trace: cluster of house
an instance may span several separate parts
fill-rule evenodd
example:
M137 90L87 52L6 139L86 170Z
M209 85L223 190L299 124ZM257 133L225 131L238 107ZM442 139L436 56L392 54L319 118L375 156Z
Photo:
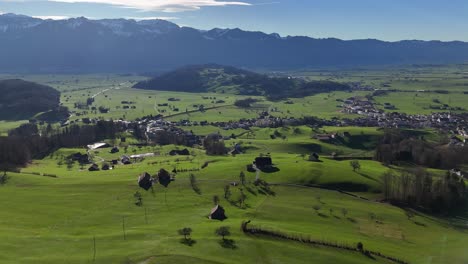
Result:
M221 121L213 122L201 121L201 122L186 120L179 121L174 123L177 126L185 127L196 126L214 126L224 130L241 129L245 129L247 130L253 127L269 127L273 128L292 125L296 125L299 121L298 119L290 117L286 118L276 117L268 115L269 116L260 116L256 118L246 119L241 119L237 121Z
M161 119L151 120L145 121L139 126L143 126L145 130L145 136L148 141L153 142L157 142L161 140L177 141L179 139L184 141L184 145L191 146L201 143L200 137L196 135L190 131L186 131L178 127L177 124L172 122ZM174 144L177 142L169 142Z
M428 115L413 115L395 112L388 113L376 108L372 102L362 98L351 97L343 102L343 108L342 112L361 115L362 117L354 119L346 119L341 121L342 125L347 126L389 127L400 128L412 128L416 129L421 128L435 128L443 130L447 132L452 132L452 134L461 136L463 138L468 138L468 134L466 133L468 126L468 119L466 114L448 113L441 112ZM389 103L387 107L391 108L392 107Z

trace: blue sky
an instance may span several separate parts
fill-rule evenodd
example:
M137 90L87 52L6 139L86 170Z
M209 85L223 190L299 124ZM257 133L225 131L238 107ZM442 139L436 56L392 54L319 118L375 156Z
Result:
M269 33L277 32L283 36L292 35L304 35L319 38L334 37L344 39L358 39L373 38L392 41L404 39L439 40L459 40L468 41L468 0L277 0L129 0L0 0L0 13L15 13L33 16L58 18L84 16L90 18L166 18L177 24L202 29L210 29L215 27L228 28L238 27L246 30L261 31Z

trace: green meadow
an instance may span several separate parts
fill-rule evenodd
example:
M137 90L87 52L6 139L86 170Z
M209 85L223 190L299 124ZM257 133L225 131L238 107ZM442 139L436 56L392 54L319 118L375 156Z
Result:
M246 172L246 185L231 186L231 198L224 199L223 187L233 182L239 182L239 174L261 152L248 147L246 153L234 156L208 156L200 149L190 149L191 156L168 156L166 152L178 146L159 147L128 147L129 154L154 152L159 155L130 165L117 165L113 170L90 172L76 164L69 168L59 162L62 157L77 152L84 153L84 149L61 149L42 160L36 160L19 174L9 173L10 179L6 185L0 187L0 206L8 210L2 210L0 241L3 263L292 263L376 263L389 263L383 259L372 260L359 253L267 237L247 235L240 232L240 222L247 220L258 226L295 234L302 234L318 239L352 245L362 241L365 248L402 259L411 263L464 263L468 257L464 245L468 237L467 230L451 223L450 219L439 218L419 213L409 221L404 210L375 200L380 190L380 174L388 169L375 161L361 161L362 170L353 173L348 161L338 161L322 158L322 162L307 161L301 155L275 151L272 157L278 172L260 173L260 178L270 183L272 192L267 194L253 184L255 173ZM178 173L167 188L157 184L153 192L140 189L137 184L137 176L144 172L155 173L160 169L200 169L190 173L195 174L200 195L192 189L189 179L189 172ZM365 200L334 191L305 186L348 186L351 191L357 186L364 186L368 190L355 193L372 199ZM212 198L218 194L228 217L226 221L209 220L207 216L213 206ZM224 249L214 231L218 226L230 226L234 247ZM110 154L108 149L99 149L92 154L98 164L118 157L120 153ZM192 227L193 246L183 244L177 230L184 227ZM242 190L247 196L244 209L234 202ZM142 192L143 206L136 206L133 195L136 191ZM317 205L321 206L318 212L312 208ZM207 161L208 167L200 168ZM343 216L342 209L348 210Z
M408 218L408 210L382 202L382 174L388 170L399 172L404 167L388 166L372 160L375 148L383 133L382 129L363 127L297 127L237 129L227 130L213 126L181 127L198 135L218 134L235 137L225 141L227 148L239 143L245 153L236 155L210 156L200 147L188 148L190 156L169 156L170 150L186 148L182 146L137 146L138 141L127 134L127 144L109 138L108 143L120 145L120 153L110 153L110 147L89 152L95 163L101 166L125 155L151 153L155 155L128 165L117 164L112 170L90 172L87 165L67 164L66 157L77 152L86 153L86 148L60 149L40 160L36 159L16 173L8 173L8 182L0 187L0 263L136 263L140 264L189 263L396 263L380 257L370 258L359 252L315 245L262 235L249 235L241 232L241 222L250 220L252 224L266 229L355 247L359 241L368 249L412 263L468 263L468 216L466 208L451 216L431 215L414 211L415 217ZM73 112L71 121L87 118L118 119L134 120L149 115L161 115L171 121L187 120L217 122L234 121L244 118L256 118L261 112L268 111L274 116L293 117L315 116L326 119L359 117L341 113L341 101L353 96L367 96L373 91L335 92L275 102L256 96L259 101L247 109L235 107L234 102L247 96L219 93L200 94L132 89L133 84L146 78L138 75L89 75L0 75L0 78L21 78L49 85L62 92L61 102ZM466 87L468 67L461 65L374 69L285 72L284 74L315 80L333 80L343 82L359 82L381 89L397 89L402 91L374 97L375 106L383 109L384 102L394 104L397 112L429 114L440 110L429 109L436 99L443 104L468 109ZM155 175L161 168L171 171L178 170L168 188L158 184L149 192L138 188L137 177L145 172ZM259 178L269 183L269 192L253 184L257 173L247 171L247 167L257 156L271 155L276 170L260 173ZM214 196L218 196L228 218L222 222L208 219ZM76 103L85 103L88 97L94 97L93 106L110 109L107 113L76 108ZM227 225L231 232L228 248L215 233L215 229ZM331 142L316 140L315 135L347 132L347 136ZM28 121L19 120L12 122L0 121L0 135ZM440 140L437 131L428 129L413 131L434 142ZM185 227L192 228L192 245L187 245L177 231ZM353 171L349 159L360 158L361 170ZM319 153L320 162L308 161L311 153ZM142 194L142 206L136 206L135 192ZM198 193L192 187L190 173L195 176ZM229 185L231 194L226 200L224 189ZM246 182L242 186L239 175L245 172ZM333 159L333 154L347 158L342 161ZM438 89L448 90L448 94L433 93ZM245 203L241 205L237 200L246 195ZM431 170L436 175L443 175L445 171Z

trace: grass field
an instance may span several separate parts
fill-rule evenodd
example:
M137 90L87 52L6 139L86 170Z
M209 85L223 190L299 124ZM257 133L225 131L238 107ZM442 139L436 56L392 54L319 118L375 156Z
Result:
M374 97L374 99L378 104L378 108L384 110L384 103L389 103L395 106L397 109L385 110L389 112L400 112L410 114L430 114L434 112L448 112L448 110L438 109L431 109L430 106L437 107L441 107L446 104L452 107L459 107L466 110L458 111L451 111L454 112L466 112L468 108L468 95L459 92L447 94L426 93L416 92L394 92L387 95ZM434 100L439 100L440 103L434 103Z
M341 162L324 159L322 163L304 161L299 155L283 153L272 155L279 171L272 173L262 173L260 177L278 186L271 187L275 195L267 195L250 183L242 187L247 196L245 209L223 199L223 187L233 181L239 181L238 175L257 154L252 152L234 157L208 157L201 151L193 148L191 157L175 157L163 155L174 146L166 146L153 150L162 154L132 165L118 165L114 170L94 172L80 171L78 164L70 169L56 165L61 156L84 150L76 149L63 149L23 170L23 174L10 174L10 181L4 186L0 186L0 207L9 209L2 211L0 230L0 244L3 263L92 263L96 238L96 263L292 263L309 263L314 260L321 263L386 263L383 259L371 260L361 254L276 239L246 236L239 231L241 220L251 220L253 224L287 232L305 234L315 238L353 245L360 241L368 248L415 263L464 263L468 258L464 245L467 240L468 231L451 226L449 221L420 214L410 221L406 218L404 210L384 204L360 199L336 192L312 188L296 187L296 184L340 184L348 182L368 186L370 192L379 190L380 173L386 169L374 161L362 161L362 170L358 173L353 172L346 161ZM168 187L156 186L154 194L137 188L136 177L143 172L155 173L159 168L197 168L206 161L210 161L208 167L195 173L201 192L200 196L191 189L188 173L179 173ZM212 206L212 195L219 195L228 218L223 222L208 220L207 216ZM235 249L222 248L213 230L222 225L230 226ZM194 230L193 239L197 242L190 247L180 243L176 230L187 226ZM94 154L96 160L111 159L118 155L108 153L108 149L102 149ZM135 206L133 195L137 191L143 192L143 207ZM241 187L231 187L233 201L239 196ZM59 178L54 178L26 173L54 173ZM137 148L136 153L146 153L153 148ZM247 182L253 181L255 173L247 173ZM321 206L319 215L311 208L317 204ZM342 207L349 211L345 218L341 213ZM378 223L368 217L375 213ZM125 241L123 229L125 223Z
M125 155L152 153L156 155L130 165L117 165L111 171L88 172L88 166L73 164L69 168L63 158L77 152L86 153L86 148L60 149L41 160L35 160L19 173L8 173L9 181L0 187L0 263L136 263L140 264L189 263L393 263L380 258L371 259L360 253L263 236L246 235L240 231L241 222L248 220L254 225L291 234L301 234L312 238L354 246L361 241L365 248L413 263L433 264L440 263L468 263L468 209L450 217L434 216L416 212L415 218L409 219L404 209L381 202L381 174L388 170L399 171L398 167L388 167L371 160L360 160L361 170L353 171L348 160L339 161L329 158L333 152L340 156L370 158L383 131L376 128L348 127L324 127L317 129L306 127L261 128L226 130L212 126L183 127L200 136L218 132L225 136L236 135L236 139L225 140L226 146L232 147L239 142L246 153L233 156L209 156L200 148L189 148L190 156L169 156L169 150L186 148L181 146L132 146L138 141L127 135L128 150L121 146L120 153L110 153L110 148L91 151L92 160L99 165ZM132 120L148 115L162 114L170 120L225 121L257 117L260 112L268 111L275 116L290 117L315 116L330 119L356 116L340 113L340 101L353 96L365 96L372 91L339 92L292 99L290 103L269 101L263 98L250 109L235 108L234 101L245 96L212 93L200 94L137 90L130 87L144 76L95 74L91 75L0 75L0 78L22 78L50 85L62 92L62 103L74 112L71 121L82 117ZM468 66L453 65L442 67L415 67L346 71L305 71L292 74L315 80L359 81L380 88L406 90L373 97L379 108L386 102L394 104L399 112L430 114L433 110L427 108L437 99L444 104L468 109L465 83L468 77ZM167 188L158 184L151 193L137 187L137 177L145 172L155 175L160 168L181 170ZM252 183L257 175L245 169L258 155L270 155L277 169L259 174L271 187L270 193ZM218 195L229 219L222 222L208 219L214 195ZM94 106L102 106L110 109L108 113L77 109L74 104L85 102L89 96L95 99ZM214 230L221 226L229 226L232 231L230 248L224 246ZM192 227L194 244L190 246L183 244L177 230L184 227ZM323 142L314 138L318 133L350 134L335 142ZM27 121L0 122L1 135ZM429 141L438 141L438 133L432 130L420 130ZM200 192L194 192L190 182L190 172L195 175ZM246 174L247 184L233 186L242 171ZM143 206L136 206L134 193L142 192ZM415 90L448 90L450 94L424 93ZM309 155L315 152L320 155L320 162L308 161ZM224 198L225 185L230 185L231 195L229 200ZM243 192L247 197L243 208L237 202ZM437 175L443 175L444 171L430 170ZM196 111L202 103L206 111Z
M226 121L257 117L259 112L268 111L276 116L289 117L315 116L328 119L335 118L354 118L358 116L340 113L341 104L338 100L343 100L353 96L366 96L372 91L337 92L293 99L287 101L271 102L264 98L256 97L261 100L250 109L243 109L232 106L235 101L246 97L237 95L216 93L199 94L140 90L130 88L137 82L146 78L141 76L131 75L102 74L86 75L12 75L2 74L0 79L15 78L21 78L52 86L62 92L62 103L73 112L72 121L85 117L91 118L118 119L134 120L143 116L160 114L173 121L185 120L202 121ZM459 107L465 111L468 107L468 94L465 94L468 86L468 66L460 65L450 65L442 67L428 66L414 66L351 70L305 71L283 73L312 80L332 80L342 82L360 82L361 85L384 90L395 89L407 92L390 92L386 95L373 97L378 108L384 109L383 104L388 103L395 105L396 110L387 110L415 114L429 114L433 112L447 112L447 109L438 109L429 107L440 107L446 104L452 107ZM109 108L109 112L103 113L97 111L77 109L75 103L84 103L88 97L92 97L96 100L92 106ZM0 133L4 133L8 130L17 126L18 122L0 122ZM448 94L433 93L436 90L447 90ZM201 104L207 111L201 112L197 111ZM128 101L132 104L122 104L122 101ZM178 101L168 101L173 97ZM441 103L433 103L436 98Z

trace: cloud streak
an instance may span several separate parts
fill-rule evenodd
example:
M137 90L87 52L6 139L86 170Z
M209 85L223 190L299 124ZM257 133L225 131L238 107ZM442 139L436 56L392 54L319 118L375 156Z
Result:
M175 20L180 19L179 17L165 16L158 16L156 17L125 17L125 19L132 19L137 21L146 20L158 20L156 19L165 20Z
M76 3L87 3L106 4L126 8L130 8L145 11L179 12L188 11L198 10L203 7L210 6L228 6L232 5L243 6L250 6L251 4L246 2L238 1L231 1L209 0L47 0L53 2Z
M55 16L51 15L53 16L32 16L32 17L44 20L49 20L47 19L56 20L63 20L71 18L67 16Z

